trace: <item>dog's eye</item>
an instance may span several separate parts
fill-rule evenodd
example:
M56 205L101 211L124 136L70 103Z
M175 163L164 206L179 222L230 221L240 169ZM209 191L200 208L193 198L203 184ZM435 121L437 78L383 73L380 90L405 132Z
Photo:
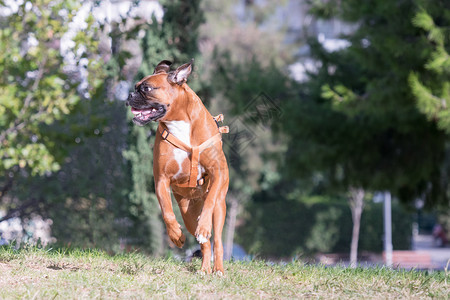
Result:
M156 88L146 85L145 86L141 86L141 91L146 93L156 90Z

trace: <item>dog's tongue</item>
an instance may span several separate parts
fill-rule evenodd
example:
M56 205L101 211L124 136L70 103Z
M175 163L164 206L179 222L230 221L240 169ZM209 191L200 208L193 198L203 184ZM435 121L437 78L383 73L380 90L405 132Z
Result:
M158 111L154 108L146 109L137 109L132 107L131 110L131 111L134 115L136 119L138 119L142 121L146 121L150 118L154 116L157 112Z
M140 114L144 111L146 110L140 110L132 107L131 110L131 112L135 115L136 115Z

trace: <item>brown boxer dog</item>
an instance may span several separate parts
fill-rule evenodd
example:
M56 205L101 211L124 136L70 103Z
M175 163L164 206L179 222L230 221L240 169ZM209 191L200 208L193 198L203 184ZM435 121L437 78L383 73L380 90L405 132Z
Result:
M223 115L213 118L197 95L190 89L186 83L188 77L192 71L192 61L179 67L175 71L170 71L171 61L164 60L157 65L153 74L144 78L135 85L135 92L130 93L127 102L134 114L133 123L142 126L152 121L159 122L153 153L154 157L153 165L155 189L169 237L175 245L181 248L186 240L176 219L172 205L170 190L171 189L178 204L187 230L194 236L201 245L202 259L201 271L211 274L211 248L210 239L213 227L214 233L214 272L220 275L224 275L222 233L226 214L226 204L225 200L229 183L229 177L228 166L222 148L221 133L228 132L228 127L219 127L217 122L223 120Z

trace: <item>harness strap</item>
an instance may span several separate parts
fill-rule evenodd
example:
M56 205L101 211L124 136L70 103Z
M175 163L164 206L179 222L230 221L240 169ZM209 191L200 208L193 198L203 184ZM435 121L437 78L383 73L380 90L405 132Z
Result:
M189 180L189 186L197 186L198 166L200 155L199 147L194 147L192 148L191 157L190 177Z
M198 166L201 153L206 149L221 141L221 133L228 133L228 126L219 127L219 133L218 133L207 140L200 145L199 146L191 147L186 144L169 132L165 125L162 122L158 128L162 138L177 148L181 149L191 154L190 175L188 183L176 184L181 187L195 187L203 185L205 181L204 177L197 180L198 172ZM219 121L223 121L223 114L222 116L222 120L219 119Z
M223 122L224 118L223 114L220 114L214 117L213 117L216 123L220 133L229 133L229 127L227 126L219 126L218 122Z

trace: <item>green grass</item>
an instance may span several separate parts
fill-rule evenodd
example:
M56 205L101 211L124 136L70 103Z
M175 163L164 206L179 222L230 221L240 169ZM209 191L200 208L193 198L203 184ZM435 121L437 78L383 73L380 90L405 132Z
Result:
M59 299L63 298L92 299L96 298L105 299L117 298L124 299L147 299L152 298L175 299L250 299L261 298L280 299L321 298L326 299L335 298L382 299L393 298L424 299L429 298L450 299L449 273L443 272L396 271L380 267L376 268L351 268L314 266L296 262L283 265L269 265L263 261L243 262L225 262L226 275L222 277L214 275L201 275L196 272L200 267L200 261L196 260L190 263L181 262L171 259L153 259L140 254L131 254L111 256L97 250L70 250L48 250L33 248L18 250L10 248L0 248L0 299Z

